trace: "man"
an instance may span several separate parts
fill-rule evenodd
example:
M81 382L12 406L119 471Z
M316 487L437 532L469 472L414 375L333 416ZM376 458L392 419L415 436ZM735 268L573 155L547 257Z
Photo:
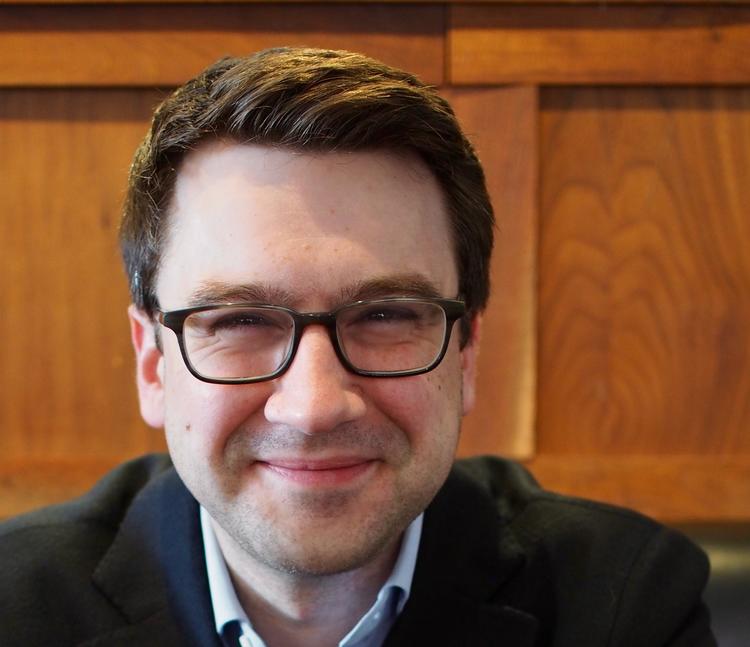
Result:
M372 647L379 645L638 646L714 644L700 597L707 575L706 559L685 538L631 512L545 493L518 465L489 457L453 465L461 417L472 408L481 313L487 298L493 220L481 166L444 100L411 76L355 54L286 48L218 62L162 103L133 164L120 237L134 301L129 311L142 416L151 426L164 428L171 458L150 457L122 466L81 500L8 522L0 532L3 564L0 645L212 645Z

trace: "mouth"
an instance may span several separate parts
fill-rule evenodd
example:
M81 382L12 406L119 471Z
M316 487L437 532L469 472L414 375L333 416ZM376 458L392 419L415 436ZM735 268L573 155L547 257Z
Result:
M289 459L270 459L266 461L257 461L255 464L274 478L290 483L308 487L338 487L351 484L364 477L374 469L377 461L370 459L355 457L343 457L323 460Z

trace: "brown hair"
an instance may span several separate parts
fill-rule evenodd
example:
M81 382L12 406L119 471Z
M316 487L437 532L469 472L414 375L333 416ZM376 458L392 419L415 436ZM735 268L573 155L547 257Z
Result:
M262 51L246 58L224 58L178 89L157 108L149 132L137 150L131 168L120 233L120 242L134 305L152 316L158 305L154 288L167 227L166 218L181 160L204 141L218 138L320 152L377 149L411 152L421 158L437 179L446 201L458 267L460 296L466 301L470 316L485 307L489 291L489 262L493 240L493 214L480 164L446 100L413 76L361 55L347 52L296 48L280 48Z

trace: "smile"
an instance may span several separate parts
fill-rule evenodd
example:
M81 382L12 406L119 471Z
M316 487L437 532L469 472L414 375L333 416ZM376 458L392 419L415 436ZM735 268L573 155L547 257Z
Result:
M308 487L338 487L351 484L357 480L364 477L375 468L376 461L370 459L356 458L340 458L315 461L307 460L279 460L259 461L255 464L273 477L291 483Z

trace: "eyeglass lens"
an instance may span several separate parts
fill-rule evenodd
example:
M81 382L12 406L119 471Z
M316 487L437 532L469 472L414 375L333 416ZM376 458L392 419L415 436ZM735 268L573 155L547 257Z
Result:
M270 307L238 306L195 312L184 321L183 334L186 355L194 369L205 377L220 379L253 378L273 374L287 361L294 342L295 322L291 312ZM444 310L437 304L417 301L386 301L348 306L336 311L337 338L341 351L356 370L379 372L399 372L423 368L434 362L441 352L446 332L446 320Z

